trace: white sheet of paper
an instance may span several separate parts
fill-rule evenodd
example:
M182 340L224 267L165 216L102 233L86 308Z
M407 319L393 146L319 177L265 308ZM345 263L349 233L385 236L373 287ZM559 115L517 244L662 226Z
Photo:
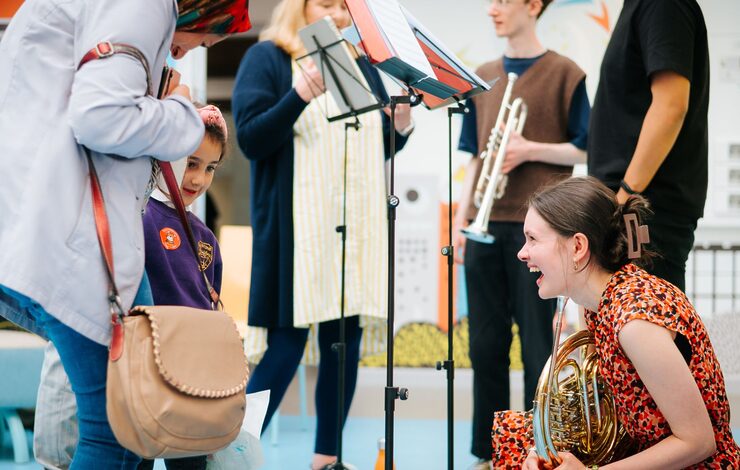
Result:
M401 10L398 0L367 0L378 23L395 52L398 57L404 62L412 66L423 73L431 77L435 76L434 72L430 64L426 58L404 15Z
M361 110L377 104L380 100L375 97L360 68L351 54L346 42L336 43L343 39L331 18L327 16L299 30L298 33L308 53L312 58L323 78L326 88L338 107L340 113L336 115L349 113L353 110ZM325 60L318 52L320 46L324 47L329 57ZM328 110L325 106L323 110L328 115ZM329 67L333 68L333 75Z
M264 420L265 419L270 398L270 389L246 395L247 407L242 428L259 440Z

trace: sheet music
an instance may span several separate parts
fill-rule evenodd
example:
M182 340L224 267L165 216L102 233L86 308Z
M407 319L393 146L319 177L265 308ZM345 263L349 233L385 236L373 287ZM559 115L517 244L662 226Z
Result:
M316 65L321 75L327 90L334 99L341 115L353 112L361 113L373 109L378 109L382 104L379 99L372 91L363 73L350 52L349 47L343 40L332 19L327 16L299 30L298 34L303 43L307 53L305 57L297 59L299 66L302 59L310 56ZM329 121L333 120L339 116L330 116Z
M397 57L407 64L410 65L426 75L434 77L434 72L412 32L397 0L367 0L367 3L370 7L380 27L394 51Z
M410 27L418 31L426 41L427 45L433 49L436 49L439 54L446 59L447 62L454 67L455 71L462 77L472 82L485 90L489 90L491 87L464 64L457 59L457 56L444 46L444 44L434 36L404 7L399 5L401 11Z

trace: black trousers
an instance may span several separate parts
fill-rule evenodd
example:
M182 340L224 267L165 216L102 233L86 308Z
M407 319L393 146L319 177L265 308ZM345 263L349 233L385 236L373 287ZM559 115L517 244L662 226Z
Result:
M697 222L696 218L674 214L670 214L658 210L647 222L649 229L650 241L649 248L660 255L653 260L651 265L643 266L649 272L670 282L685 292L685 284L686 263L688 256L694 245Z
M494 244L483 244L468 240L464 256L469 316L470 356L474 373L473 394L473 439L471 453L480 458L491 459L491 430L494 411L510 409L509 368L509 355L512 339L512 322L517 323L521 340L522 359L524 366L524 404L526 409L531 409L539 376L551 352L553 336L552 322L557 300L543 300L538 297L536 281L540 274L530 273L525 263L518 260L517 254L524 244L523 223L489 223L489 230L495 237Z

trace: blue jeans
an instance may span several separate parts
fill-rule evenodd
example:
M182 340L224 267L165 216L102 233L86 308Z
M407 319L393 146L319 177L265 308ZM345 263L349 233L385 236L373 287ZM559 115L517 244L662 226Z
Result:
M106 382L108 358L108 348L88 339L62 323L48 313L36 302L29 298L7 288L0 286L0 314L5 309L16 307L25 309L32 315L59 352L62 363L70 381L78 407L79 439L70 470L87 470L95 468L122 470L129 469L134 470L141 459L118 443L109 425L106 410ZM153 305L148 280L145 275L136 298L135 305Z

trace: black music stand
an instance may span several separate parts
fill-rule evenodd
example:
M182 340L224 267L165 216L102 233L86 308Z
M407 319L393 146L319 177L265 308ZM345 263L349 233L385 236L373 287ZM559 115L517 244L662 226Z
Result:
M465 114L469 112L469 108L463 102L457 102L457 106L449 107L448 112L448 246L442 247L441 254L447 258L447 324L448 356L446 361L437 361L436 370L446 370L447 390L448 460L448 469L454 469L454 374L455 367L454 363L453 344L454 335L453 330L454 326L453 303L454 267L454 249L452 229L452 207L453 171L452 158L453 154L452 147L452 116L456 114Z
M301 30L299 34L309 53L295 60L301 69L300 60L311 57L318 62L324 81L340 109L340 114L330 117L325 107L324 111L329 122L350 118L354 121L344 123L344 141L342 207L342 222L335 229L341 236L340 307L339 342L332 344L332 349L337 353L339 366L337 388L338 386L337 414L338 418L337 461L328 467L333 470L348 470L343 461L343 436L346 371L345 292L345 275L347 230L346 219L348 145L348 131L351 127L357 132L362 125L357 117L367 112L378 110L386 105L380 97L371 90L360 68L346 61L354 60L343 45L347 42L339 36L331 20L327 17Z
M387 382L385 390L385 410L386 414L385 445L386 468L393 468L394 419L395 399L408 400L409 392L407 388L393 386L393 373L394 341L393 336L395 316L394 294L395 282L394 278L395 268L395 231L396 209L401 200L394 193L395 169L395 132L391 131L390 144L390 161L388 205L388 220L389 246L388 250L389 282L388 332L387 361ZM437 370L445 369L447 382L448 458L448 469L454 469L454 370L453 347L453 302L454 246L452 240L452 141L451 121L454 114L468 113L468 109L459 99L447 97L447 102L441 105L436 104L432 106L425 104L428 109L436 109L452 102L457 106L448 108L449 157L448 174L448 226L448 246L441 247L441 254L447 258L448 272L448 333L448 359L444 362L438 361L436 365ZM401 86L408 91L408 95L391 96L391 129L394 130L395 108L397 104L407 104L414 106L424 103L424 95L418 94L414 85L400 82Z
M466 108L459 102L473 95L489 90L490 86L467 68L405 9L399 5L370 5L369 0L345 0L358 31L363 47L377 67L395 79L410 94L391 97L390 181L388 199L388 225L389 287L387 369L387 384L385 390L386 429L385 434L385 469L392 469L394 448L393 434L395 399L408 399L408 389L395 387L393 383L393 337L395 313L394 302L394 274L396 209L400 201L394 193L394 180L395 134L394 130L395 108L398 103L407 103L414 106L423 102L428 109L435 109L456 103L457 108L449 109L448 117L451 124L452 114L465 112ZM442 248L442 255L448 257L448 360L437 364L437 369L447 369L448 393L448 469L453 469L453 436L454 416L453 387L454 375L452 314L452 289L454 266L454 247L452 243L451 220L452 140L450 123L449 178L449 245ZM385 40L391 36L384 33L383 28L396 28L397 24L384 24L372 9L376 7L384 8L386 16L395 16L398 12L404 17L414 42L403 41L399 48ZM393 53L398 50L404 50L408 47L419 47L431 67L433 75L425 73Z

